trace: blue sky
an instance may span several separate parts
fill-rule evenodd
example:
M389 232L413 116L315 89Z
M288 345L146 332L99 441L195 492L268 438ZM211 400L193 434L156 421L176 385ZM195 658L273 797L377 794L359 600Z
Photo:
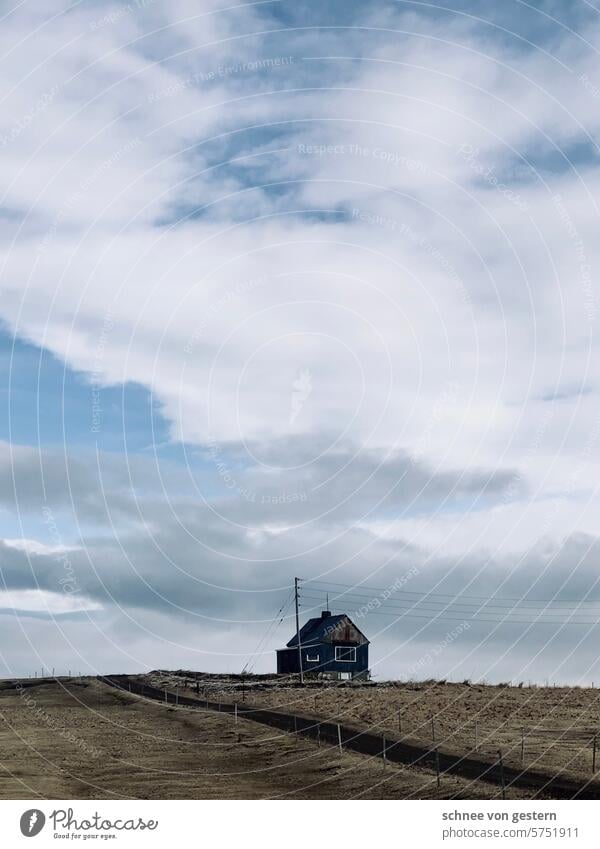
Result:
M2 365L2 418L0 438L6 441L13 440L24 443L56 447L67 443L70 449L93 450L96 446L105 451L124 451L126 444L132 452L145 451L157 442L168 442L168 429L157 408L152 402L152 396L144 386L132 384L101 387L102 427L94 433L90 404L93 383L87 374L74 372L48 351L13 337L8 331L0 334L0 361Z
M311 614L327 581L382 587L415 568L418 591L533 599L600 599L594 563L598 534L597 238L600 21L588 2L359 2L226 4L179 2L174 10L164 3L24 4L7 13L0 38L5 89L0 124L1 221L0 376L1 381L0 632L12 649L1 659L7 676L44 665L104 672L167 666L239 670L288 595L295 575L307 579L303 616ZM591 628L478 624L451 642L428 675L514 680L534 665L542 678L598 679ZM423 622L371 617L365 626L373 643L374 674L403 676L451 627L442 616ZM266 671L293 624L290 611L255 663Z

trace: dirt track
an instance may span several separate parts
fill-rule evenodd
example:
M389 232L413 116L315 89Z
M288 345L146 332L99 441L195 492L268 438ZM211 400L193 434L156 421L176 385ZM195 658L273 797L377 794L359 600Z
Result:
M35 685L19 691L6 682L0 686L1 798L338 798L497 798L500 791L492 786L447 776L438 792L432 771L388 765L384 771L380 760L350 753L339 754L333 746L318 746L251 722L209 712L154 704L112 689L91 679L81 682L30 682ZM525 794L512 792L510 798L522 798Z
M431 742L433 717L436 741L454 751L467 752L474 750L477 734L478 752L493 757L501 748L506 763L517 769L521 764L521 744L524 739L523 764L528 769L544 771L550 775L561 773L574 780L587 781L592 777L593 734L598 733L598 749L600 753L600 689L569 687L517 687L462 684L430 681L402 683L397 682L369 687L299 687L263 684L248 687L245 695L247 704L327 719L378 731L404 735L427 744ZM232 702L239 698L239 691L208 675L201 690L213 699ZM161 681L161 672L146 677L152 683Z

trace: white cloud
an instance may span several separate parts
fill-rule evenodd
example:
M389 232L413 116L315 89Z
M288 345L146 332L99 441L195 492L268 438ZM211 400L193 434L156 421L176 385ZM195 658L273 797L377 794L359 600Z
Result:
M3 543L8 547L31 554L45 554L49 555L56 554L60 554L77 550L76 546L54 545L49 545L38 540L26 539L12 539L4 538Z
M11 610L20 615L25 615L29 613L43 613L49 616L57 616L70 613L101 610L102 606L94 601L76 596L39 590L32 590L12 591L0 590L0 607L3 611Z
M288 503L277 519L226 492L228 519L253 529L251 539L234 536L228 544L241 557L244 543L266 559L299 551L293 530L301 521L313 526L305 550L349 536L333 553L340 562L378 534L380 544L409 539L429 550L448 545L453 553L475 553L481 545L516 552L534 544L549 503L562 498L550 535L554 546L574 532L600 533L592 512L598 480L596 342L598 242L597 99L582 75L594 81L593 51L562 33L539 49L466 21L368 9L361 13L369 31L268 34L270 10L246 6L227 12L189 2L172 10L151 2L140 9L87 3L35 29L50 14L47 5L26 6L8 19L4 33L6 96L0 122L0 185L9 222L0 249L4 279L0 315L14 332L38 344L100 384L138 383L151 390L171 428L172 438L202 447L214 444L241 482L290 495L342 455L349 463L347 476L333 468L334 485L311 501ZM398 457L410 457L442 500L456 487L469 497L495 475L496 483L517 476L527 508L497 501L447 514L431 503L426 518L382 515L376 485L340 515L340 491L359 492L373 470L373 451L389 472L399 472ZM76 510L101 523L107 506L86 464L72 458L68 484L64 458L45 457L60 506L67 507L70 488L89 494ZM19 469L16 498L30 509L40 485L29 448L0 456L5 470ZM113 470L109 501L120 519L135 522L126 470ZM157 496L143 510L150 531L166 531ZM292 417L295 387L300 374L310 374L310 391ZM224 497L214 461L201 495ZM225 525L210 528L211 545L228 549ZM181 534L193 527L191 516L178 504ZM21 40L36 51L38 67L26 60ZM586 40L600 45L598 27L589 25ZM358 515L365 521L360 534L350 530ZM299 452L307 477L293 468ZM29 544L29 554L51 554Z

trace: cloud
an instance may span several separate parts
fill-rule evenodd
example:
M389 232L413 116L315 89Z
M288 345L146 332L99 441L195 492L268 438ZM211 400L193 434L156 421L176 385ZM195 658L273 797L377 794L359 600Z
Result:
M90 384L90 419L101 433L103 388L134 385L144 388L185 460L128 454L88 453L66 446L0 444L1 504L14 521L2 550L4 572L12 590L53 592L67 556L83 595L110 610L147 612L204 621L261 619L294 575L344 575L348 582L406 567L411 557L449 570L448 555L465 560L472 575L491 559L502 575L507 549L535 574L540 542L554 552L597 535L598 437L594 270L598 264L598 101L595 63L600 31L594 17L552 2L508 22L503 12L408 10L374 4L343 4L343 25L317 31L291 25L299 10L179 3L176 10L151 3L22 6L7 18L0 37L7 77L0 132L4 234L0 239L3 285L0 316L12 333L53 354ZM579 567L571 546L560 575ZM311 10L315 23L329 23L329 10ZM38 65L24 58L35 47Z

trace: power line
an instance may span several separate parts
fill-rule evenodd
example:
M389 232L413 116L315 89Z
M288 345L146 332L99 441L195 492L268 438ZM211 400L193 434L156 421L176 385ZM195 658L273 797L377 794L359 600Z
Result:
M465 605L453 602L446 603L439 607L441 603L418 600L399 600L395 602L389 602L381 601L377 606L373 606L363 614L380 612L386 610L399 612L413 609L427 611L433 614L446 612L459 614L465 616L481 614L498 617L512 617L525 616L529 618L533 616L539 617L550 616L565 618L571 618L583 615L589 616L595 612L589 609L580 611L563 609L557 610L548 609L530 610L526 608L504 608L497 610L492 607L480 606L472 609ZM321 600L319 596L305 594L305 598L311 601L316 608ZM353 602L352 606L359 608L368 606L369 601L362 605L358 602ZM333 601L339 607L346 599L341 597ZM462 610L464 606L466 610Z
M507 617L501 618L484 618L476 615L453 617L447 615L442 612L433 612L428 615L421 615L411 612L414 608L408 608L402 611L392 610L388 612L380 609L371 611L364 615L373 616L385 616L400 620L405 618L424 620L431 622L463 622L470 621L477 623L484 623L514 625L568 625L595 626L600 624L600 620L588 621L576 620L572 619L558 620L541 619L531 620L516 619ZM347 613L347 609L331 607L332 612L341 613Z
M406 618L415 618L433 621L469 621L502 624L549 624L560 625L564 624L597 625L599 620L589 621L578 616L589 616L592 610L571 610L563 608L555 609L549 608L537 610L526 607L496 608L491 601L472 608L467 604L452 600L443 602L421 598L417 599L379 600L376 608L367 610L365 615L383 615L399 619ZM315 593L319 591L312 590L312 592L304 592L303 597L316 606L323 598ZM336 605L336 612L347 612L343 609L338 609L341 603L351 598L352 593L337 595L334 601ZM359 601L354 601L352 605L365 607L373 604L374 596L369 599L359 596ZM459 608L467 608L465 612Z
M524 606L500 607L490 602L486 602L480 605L451 601L446 602L434 600L429 601L425 599L409 600L400 599L396 601L385 600L378 600L378 608L384 606L391 608L406 604L421 608L432 608L435 612L436 606L442 606L443 609L458 609L464 608L468 612L473 612L473 608L489 614L526 615L537 612L541 615L589 615L595 611L589 609L583 610L560 608L554 610L548 607L544 608L536 608L526 604ZM359 598L351 603L356 606L367 606L373 603L375 597L367 598ZM304 593L304 597L309 599L317 604L323 599L315 593ZM335 597L334 601L343 601L355 598L349 594ZM597 612L600 613L600 606Z
M400 601L404 600L403 596L416 596L416 598L405 600L418 603L422 600L429 600L433 603L442 604L459 603L464 606L474 607L479 606L494 606L503 609L513 609L517 607L524 607L532 609L538 609L537 604L543 609L555 604L558 609L566 611L578 608L582 604L596 606L600 611L600 600L588 601L568 602L559 600L553 601L529 600L525 598L511 600L506 598L496 597L483 598L477 601L471 601L472 597L457 594L453 596L433 593L412 593L397 591L393 593L394 597L400 596ZM335 599L352 599L365 603L379 598L379 595L361 595L350 592L343 592L332 597ZM309 591L311 595L323 600L318 588ZM391 595L379 601L383 603L393 599ZM505 607L501 604L505 601L509 603Z
M360 584L349 585L337 583L333 585L347 589L351 592L341 592L337 597L346 597L351 594L354 589L364 589L376 595L391 591L395 595L399 594L423 596L434 598L452 598L471 599L475 601L523 602L545 604L595 604L600 606L600 599L527 599L523 597L517 598L490 596L475 596L460 594L450 594L403 590L393 590L394 584L384 588ZM314 581L308 580L304 583L313 585L330 584L334 582ZM316 586L316 590L322 589L323 594L327 589Z
M282 623L291 604L293 597L293 591L287 597L271 621L265 633L259 642L254 652L248 658L242 669L242 673L251 671L254 667L260 651L270 637L273 636L278 626Z

